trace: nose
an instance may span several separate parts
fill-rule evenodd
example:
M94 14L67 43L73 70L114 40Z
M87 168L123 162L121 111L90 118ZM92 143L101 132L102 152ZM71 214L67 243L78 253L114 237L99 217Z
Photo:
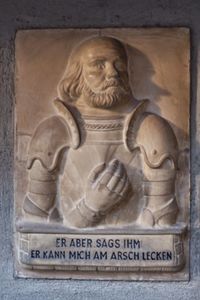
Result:
M119 76L119 75L113 63L111 63L107 62L106 67L106 79L114 78L118 78Z

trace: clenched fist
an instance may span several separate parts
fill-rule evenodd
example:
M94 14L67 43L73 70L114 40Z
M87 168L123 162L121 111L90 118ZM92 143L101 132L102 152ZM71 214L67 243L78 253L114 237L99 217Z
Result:
M88 207L94 211L104 214L112 208L121 201L126 198L126 197L130 191L131 186L125 169L122 163L116 159L113 159L106 167L105 163L98 166L89 174L88 181L86 191L85 203Z

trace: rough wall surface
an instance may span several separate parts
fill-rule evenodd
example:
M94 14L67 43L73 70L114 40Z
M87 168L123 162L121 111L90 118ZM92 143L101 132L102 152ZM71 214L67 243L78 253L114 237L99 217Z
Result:
M200 299L200 177L200 103L198 99L200 91L200 80L198 64L200 68L199 58L200 30L200 1L196 0L139 0L92 0L54 0L30 1L24 0L0 0L0 155L1 159L0 168L0 299L7 300L43 299L47 300L72 299L137 299L150 300L166 299L196 300ZM74 281L15 279L13 275L14 271L13 262L13 208L14 204L13 193L14 127L14 44L15 34L18 29L45 28L86 27L142 27L169 26L185 26L191 28L191 154L191 225L190 282L170 282L166 283L160 282L124 282L96 281Z

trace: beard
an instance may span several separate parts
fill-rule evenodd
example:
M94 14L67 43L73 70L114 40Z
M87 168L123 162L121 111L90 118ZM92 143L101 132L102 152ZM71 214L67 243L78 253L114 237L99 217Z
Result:
M82 92L84 95L85 101L87 101L88 105L93 107L102 108L109 108L127 102L132 94L131 91L129 84L125 85L121 80L112 79L104 82L100 88L99 92L94 91L88 86L86 82L84 82Z

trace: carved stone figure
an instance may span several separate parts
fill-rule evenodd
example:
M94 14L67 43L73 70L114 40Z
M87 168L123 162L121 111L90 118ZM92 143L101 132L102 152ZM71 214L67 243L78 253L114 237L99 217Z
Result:
M59 221L73 227L87 227L103 225L135 223L140 226L169 226L176 222L178 210L175 194L175 181L177 165L178 146L176 138L172 129L166 120L148 111L148 100L138 101L133 96L129 83L127 54L124 45L118 40L108 37L98 37L86 40L76 47L71 54L64 74L58 85L58 97L54 102L58 114L44 120L37 126L30 142L27 167L29 171L29 188L23 204L24 215L29 219ZM142 196L138 197L141 191Z

